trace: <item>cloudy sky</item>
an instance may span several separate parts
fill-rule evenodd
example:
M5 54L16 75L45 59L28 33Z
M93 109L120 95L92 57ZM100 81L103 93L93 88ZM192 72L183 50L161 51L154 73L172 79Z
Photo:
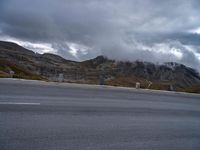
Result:
M199 70L200 66L200 1L198 0L112 0L0 0L0 40L12 41L40 53L49 52L58 54L65 58L79 61L92 58L98 55L104 55L111 58L121 60L131 60L129 61L139 60L155 62L160 62L175 61L195 68Z

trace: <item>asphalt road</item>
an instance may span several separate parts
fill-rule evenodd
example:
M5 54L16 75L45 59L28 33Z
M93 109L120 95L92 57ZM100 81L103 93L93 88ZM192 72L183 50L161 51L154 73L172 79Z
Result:
M25 81L5 79L0 79L0 150L200 150L200 95L150 91L120 88L116 88L101 86L92 86L67 84L49 83L33 81Z

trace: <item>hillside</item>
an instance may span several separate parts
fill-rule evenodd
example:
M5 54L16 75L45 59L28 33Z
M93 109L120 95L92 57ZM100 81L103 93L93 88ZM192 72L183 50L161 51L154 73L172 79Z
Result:
M53 81L57 81L60 73L62 73L64 77L64 82L84 83L93 84L104 84L118 86L122 86L135 87L135 82L140 82L142 88L147 88L163 90L172 90L181 91L196 92L200 92L200 77L199 73L195 70L184 65L172 62L168 62L161 65L157 65L152 63L146 62L136 61L130 62L126 61L117 61L109 59L103 56L99 56L93 59L81 62L78 62L67 60L59 56L52 54L41 54L35 53L20 46L14 43L0 41L0 77L10 77L10 73L13 72L14 73L13 77L17 78L21 78L42 80Z

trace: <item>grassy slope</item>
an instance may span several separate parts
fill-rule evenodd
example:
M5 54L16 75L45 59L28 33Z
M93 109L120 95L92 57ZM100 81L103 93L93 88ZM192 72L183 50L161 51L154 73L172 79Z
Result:
M144 79L135 77L134 76L130 77L123 76L121 75L122 76L117 76L117 77L113 79L107 80L105 82L106 85L117 86L131 87L135 87L135 83L138 82L142 83L141 84L141 88L147 88L159 90L169 90L169 86L173 83L166 82L162 82L154 81L153 80L151 85L149 88L148 86L150 82ZM15 73L16 74L12 77L15 78L19 78L35 80L43 80L47 81L47 78L44 77L39 75L34 74L15 64L7 61L5 60L0 60L0 78L2 78L11 77L9 73L9 70L13 70ZM180 91L194 93L200 93L200 85L197 86L189 87L185 89L180 89L178 88L175 90ZM91 80L85 81L87 80L79 81L76 80L72 81L67 81L70 82L74 83L91 84L99 84L99 81L95 80Z
M118 86L131 87L135 87L136 82L140 82L141 84L141 88L147 88L157 90L169 90L170 85L173 85L173 83L169 82L162 82L156 81L152 81L150 87L148 87L148 86L150 82L144 79L135 77L130 77L120 76L105 82L107 85ZM176 87L175 91L185 92L196 93L200 93L200 85L196 85L198 86L189 87L184 89L179 87Z
M46 80L46 78L39 75L34 74L28 71L23 68L18 66L15 64L4 60L0 60L0 77L11 77L9 73L9 70L11 70L15 72L14 76L12 77L15 78L31 79L34 80Z
M131 77L119 76L113 79L111 79L109 80L104 82L108 85L117 86L131 87L135 87L136 82L140 82L141 84L141 88L146 88L148 85L149 84L147 80L141 78L137 78L133 76Z
M200 93L200 85L196 85L198 86L189 87L183 90L184 92L195 93Z

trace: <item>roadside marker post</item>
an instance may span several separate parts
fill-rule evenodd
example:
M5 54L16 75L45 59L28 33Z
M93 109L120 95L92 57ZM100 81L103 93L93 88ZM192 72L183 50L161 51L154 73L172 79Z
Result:
M140 83L138 82L136 82L136 89L140 89Z
M13 77L15 73L15 72L11 70L9 73L11 78L13 78Z

